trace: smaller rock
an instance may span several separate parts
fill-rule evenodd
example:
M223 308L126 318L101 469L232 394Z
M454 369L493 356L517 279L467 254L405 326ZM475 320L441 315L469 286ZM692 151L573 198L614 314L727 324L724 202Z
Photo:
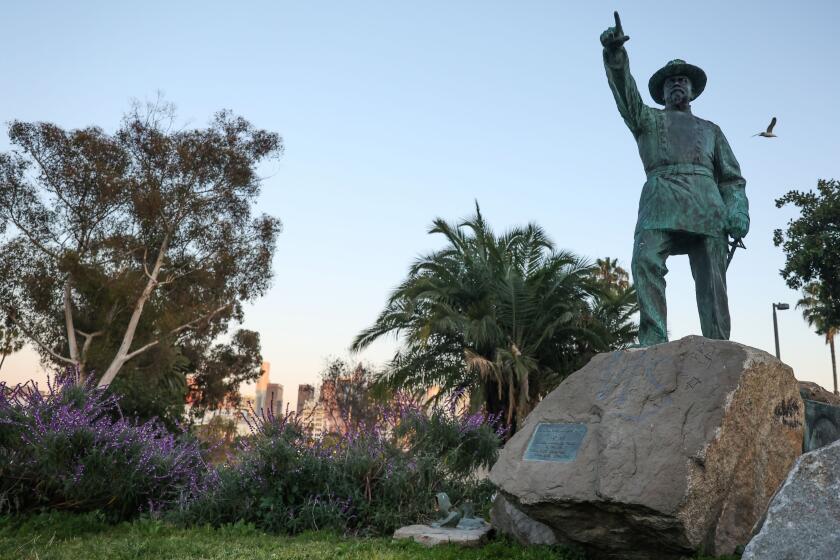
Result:
M804 399L805 409L805 429L803 447L803 452L809 452L830 444L840 439L840 406L831 405L824 402Z
M511 536L522 545L554 545L558 543L557 539L550 527L530 517L510 503L502 494L498 494L494 500L490 514L492 526L497 532Z
M825 560L838 557L840 550L840 440L830 445L805 454L798 459L781 488L771 502L761 529L746 547L741 560Z
M414 525L403 527L395 531L393 539L411 539L426 546L431 547L443 544L454 544L467 547L476 547L486 542L492 527L485 523L484 527L472 529L466 529L439 527L432 527L428 525Z
M816 383L805 381L798 381L801 398L836 406L840 406L840 396L834 394Z

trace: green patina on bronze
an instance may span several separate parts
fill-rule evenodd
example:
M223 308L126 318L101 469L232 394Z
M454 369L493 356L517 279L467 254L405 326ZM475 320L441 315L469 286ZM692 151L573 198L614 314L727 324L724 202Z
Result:
M466 501L458 509L452 506L450 499L446 493L441 492L436 495L436 502L437 508L442 517L431 523L430 527L442 527L447 528L470 529L482 528L487 524L484 520L475 516L473 503Z
M651 95L664 109L649 107L644 104L629 68L628 56L623 44L630 38L624 34L618 14L614 13L616 24L601 34L605 69L619 112L636 140L647 178L641 194L631 267L640 305L639 343L646 346L667 341L665 288L666 260L669 255L688 254L695 283L697 302L703 335L709 338L729 340L730 328L726 283L727 260L730 235L737 243L747 234L749 227L748 204L739 165L718 125L694 116L689 103L701 94L706 84L706 75L702 70L681 60L673 60L654 74L649 83Z

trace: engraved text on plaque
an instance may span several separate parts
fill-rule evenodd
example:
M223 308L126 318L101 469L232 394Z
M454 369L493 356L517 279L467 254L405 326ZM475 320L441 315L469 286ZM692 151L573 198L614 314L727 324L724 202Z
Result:
M581 423L539 423L536 428L527 447L524 457L525 461L543 461L570 462L575 460L578 450L587 431L586 425Z

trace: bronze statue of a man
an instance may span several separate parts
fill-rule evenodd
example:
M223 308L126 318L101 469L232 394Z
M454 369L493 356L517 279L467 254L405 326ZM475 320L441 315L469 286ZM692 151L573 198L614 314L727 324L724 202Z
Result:
M620 114L635 137L647 177L640 199L631 267L640 307L639 343L646 346L667 341L665 284L666 260L670 255L688 254L695 285L697 302L703 336L715 339L729 340L730 330L726 277L729 236L739 242L748 232L749 220L744 178L728 143L719 127L692 114L690 104L705 89L707 78L702 69L681 60L672 60L652 76L649 82L650 95L665 110L649 107L643 103L629 68L628 56L623 44L628 40L616 11L615 26L608 28L600 37L606 74Z

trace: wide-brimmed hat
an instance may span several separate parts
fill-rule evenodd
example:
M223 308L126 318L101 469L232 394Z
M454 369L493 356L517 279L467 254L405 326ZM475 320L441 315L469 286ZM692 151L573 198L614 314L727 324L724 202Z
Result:
M653 74L649 81L649 91L654 101L661 105L665 105L663 88L665 80L669 77L681 75L687 76L690 80L692 84L692 100L697 98L703 91L706 85L707 77L704 71L698 67L687 63L683 60L679 59L675 59L670 61L663 67Z

